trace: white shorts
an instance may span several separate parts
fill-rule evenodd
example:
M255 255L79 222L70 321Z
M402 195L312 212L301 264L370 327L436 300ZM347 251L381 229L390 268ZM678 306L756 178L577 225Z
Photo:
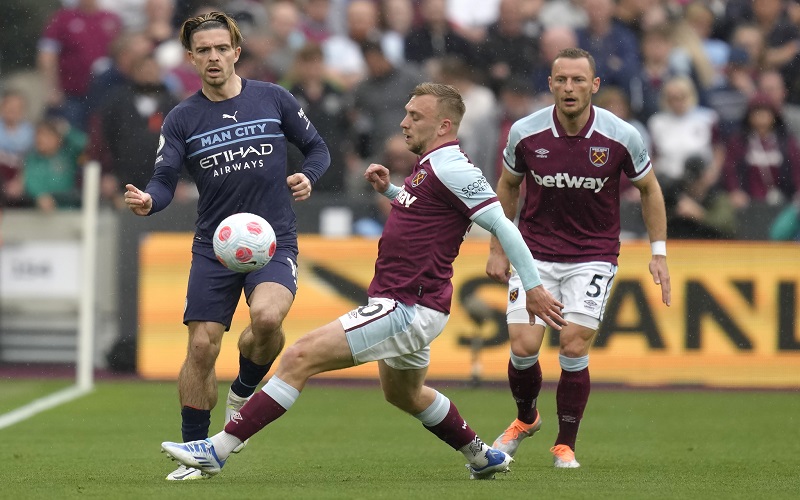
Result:
M408 306L391 299L381 298L370 298L367 305L353 310L339 318L344 330L356 366L370 361L383 360L391 367L397 369L419 369L427 367L430 361L429 345L443 330L450 315L420 305Z
M596 330L602 320L612 285L618 268L610 263L597 261L582 263L561 263L537 261L536 263L543 285L556 299L565 305L561 315L569 322ZM530 324L530 319L526 307L525 295L520 278L516 272L512 272L509 282L509 288L507 310L507 324ZM544 321L537 317L534 323L546 326Z

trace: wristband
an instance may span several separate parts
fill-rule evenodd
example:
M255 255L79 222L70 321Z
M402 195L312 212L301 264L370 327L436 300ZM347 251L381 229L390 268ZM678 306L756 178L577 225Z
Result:
M651 253L653 256L658 255L666 256L666 241L655 241L651 243Z

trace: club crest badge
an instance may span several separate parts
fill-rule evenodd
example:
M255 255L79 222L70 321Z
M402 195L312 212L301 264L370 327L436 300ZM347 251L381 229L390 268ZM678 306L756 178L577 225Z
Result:
M516 302L516 301L519 297L519 288L515 288L509 292L509 301L512 303Z
M600 167L606 164L608 160L609 154L609 147L600 147L592 146L589 151L590 159L591 163L596 167Z
M412 187L416 187L420 185L424 180L427 176L427 172L424 169L417 172L412 179L411 185Z

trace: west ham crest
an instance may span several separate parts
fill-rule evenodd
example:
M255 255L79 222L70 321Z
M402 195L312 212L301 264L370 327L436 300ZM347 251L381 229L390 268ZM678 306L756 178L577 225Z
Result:
M596 167L600 167L606 164L608 160L609 152L609 147L598 147L592 146L589 151L590 159L591 163Z
M519 296L519 288L515 288L509 292L509 301L512 303L516 302Z
M411 184L412 187L416 187L420 185L424 180L427 176L427 172L423 169L422 169L414 175Z

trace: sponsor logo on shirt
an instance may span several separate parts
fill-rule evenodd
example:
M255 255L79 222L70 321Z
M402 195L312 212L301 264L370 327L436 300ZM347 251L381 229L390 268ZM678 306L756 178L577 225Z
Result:
M461 189L461 194L467 198L470 198L475 195L486 190L489 186L488 182L483 176L477 180L462 188Z
M410 194L406 191L404 186L398 194L395 200L400 204L407 208L415 201L416 201L417 197Z
M572 176L568 173L558 173L554 176L550 175L540 176L533 172L531 172L535 182L539 185L544 187L563 188L580 188L592 190L596 193L600 192L609 177L601 178L578 176Z

